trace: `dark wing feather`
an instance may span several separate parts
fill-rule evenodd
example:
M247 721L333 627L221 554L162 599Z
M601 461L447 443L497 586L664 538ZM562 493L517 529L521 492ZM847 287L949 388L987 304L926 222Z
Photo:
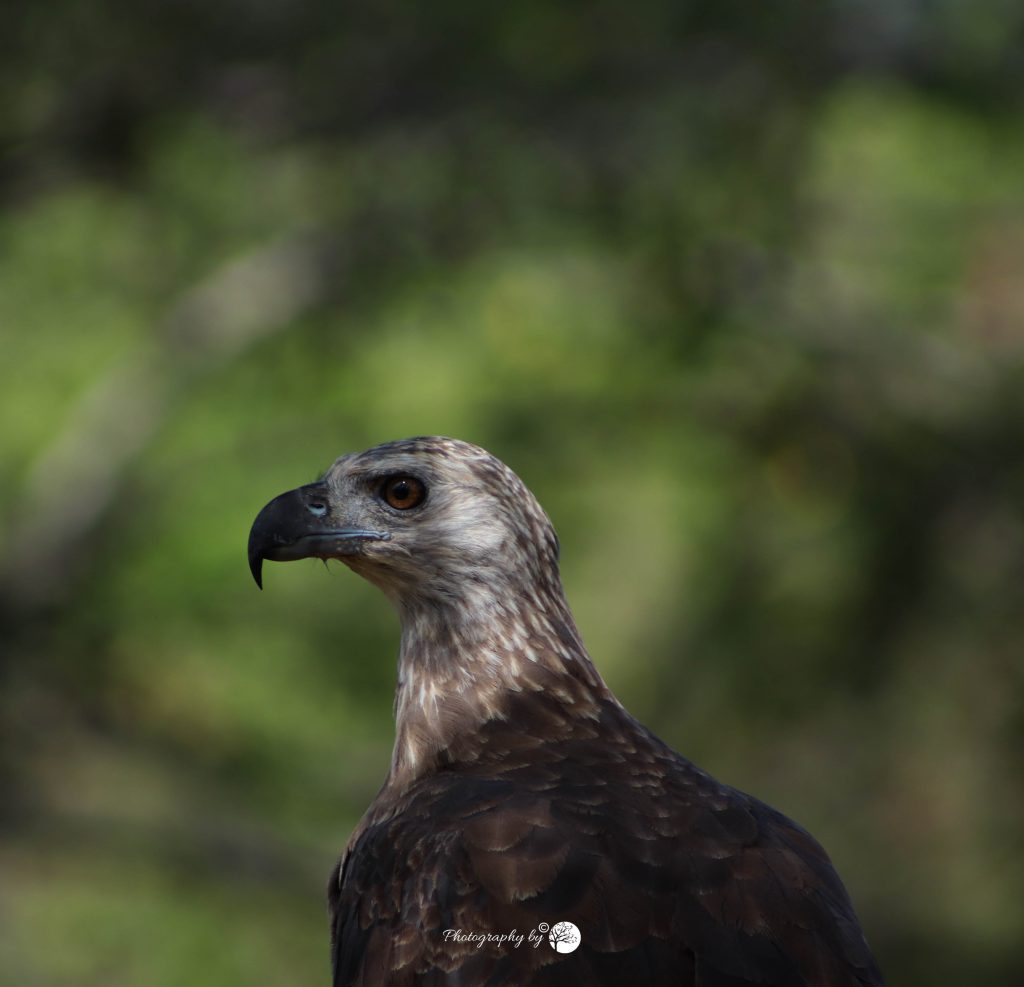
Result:
M330 889L335 987L428 984L469 987L540 984L623 985L826 987L865 987L882 984L847 896L824 851L805 831L762 803L719 784L665 747L616 709L602 711L603 723L579 727L549 745L523 744L521 756L508 723L489 725L478 749L498 753L423 778L395 802L375 805ZM473 933L528 932L567 918L579 926L583 943L573 954L558 954L548 946L446 941L445 929Z

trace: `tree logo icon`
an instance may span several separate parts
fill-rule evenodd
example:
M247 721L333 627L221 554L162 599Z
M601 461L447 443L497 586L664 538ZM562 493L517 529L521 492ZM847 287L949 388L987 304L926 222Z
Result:
M576 950L581 942L581 935L577 926L570 921L561 921L551 926L548 938L553 949L560 953L570 953Z

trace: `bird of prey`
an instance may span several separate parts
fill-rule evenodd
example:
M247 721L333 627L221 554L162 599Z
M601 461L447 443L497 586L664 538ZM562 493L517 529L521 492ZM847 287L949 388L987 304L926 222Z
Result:
M799 825L755 798L721 783L677 753L631 716L608 688L589 657L564 596L558 570L559 542L547 516L515 472L480 447L448 438L420 436L339 458L320 480L275 497L254 520L248 547L251 571L260 586L263 559L336 558L383 590L401 616L401 638L395 707L396 739L389 774L330 878L328 891L334 986L523 987L527 985L673 985L677 987L864 987L883 984L848 895L822 847Z

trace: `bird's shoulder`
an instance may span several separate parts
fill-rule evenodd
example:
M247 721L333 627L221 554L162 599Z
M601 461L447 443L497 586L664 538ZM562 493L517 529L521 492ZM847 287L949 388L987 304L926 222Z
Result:
M477 758L425 776L399 795L385 791L371 809L333 877L330 891L336 983L544 983L547 976L580 983L664 982L703 984L867 984L879 982L848 898L824 851L806 831L763 803L715 781L623 714L612 710L543 742L511 721L489 726L476 741ZM456 939L455 934L523 933L567 918L580 928L583 945L571 955L559 955L545 941L535 948L489 939Z

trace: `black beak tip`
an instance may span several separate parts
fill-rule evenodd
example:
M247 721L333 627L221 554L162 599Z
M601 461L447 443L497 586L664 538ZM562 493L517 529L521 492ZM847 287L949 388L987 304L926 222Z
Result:
M264 557L262 532L258 530L258 518L250 532L247 547L247 556L251 573L258 587L262 590L262 569Z
M259 589L263 590L262 581L262 572L263 558L261 554L257 553L250 553L249 558L249 567L255 582Z

